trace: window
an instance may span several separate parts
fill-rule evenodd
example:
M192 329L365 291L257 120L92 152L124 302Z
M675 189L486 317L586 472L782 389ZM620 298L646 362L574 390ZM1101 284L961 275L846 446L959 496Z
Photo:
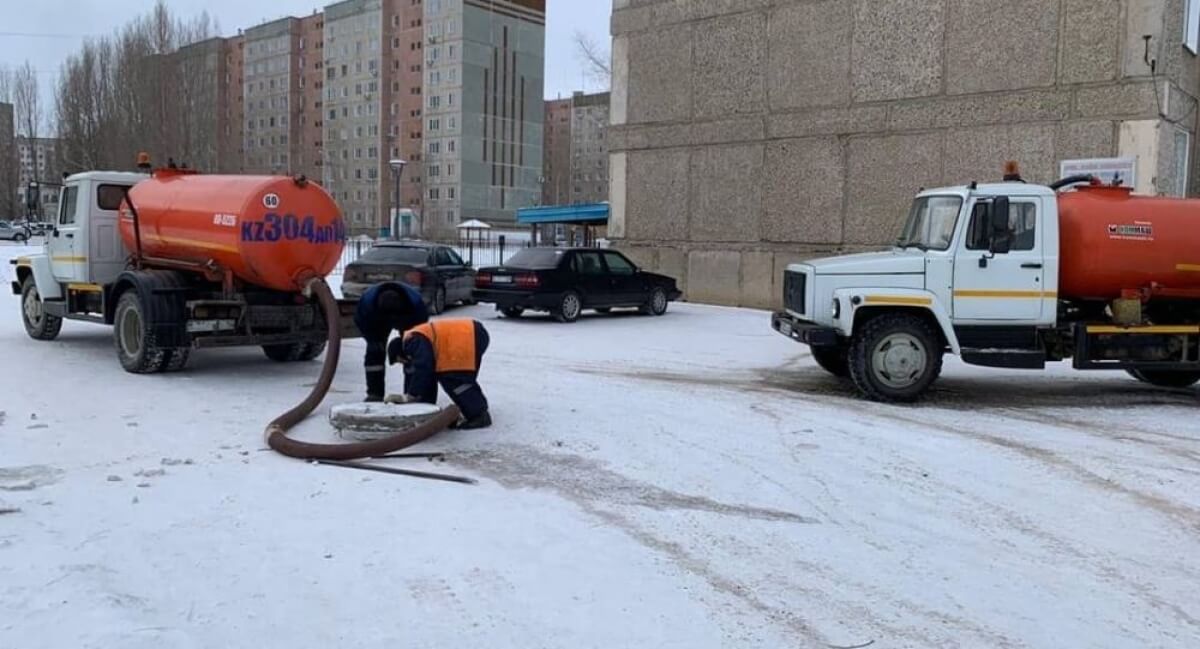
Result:
M1178 128L1175 132L1175 173L1173 194L1178 197L1185 197L1188 191L1191 138L1190 133ZM1195 0L1199 5L1200 0Z
M449 249L445 248L438 248L436 252L435 259L436 265L443 266L454 265L449 253Z
M584 275L601 275L604 273L600 258L600 254L595 252L580 252L575 255L572 263L573 269L576 273Z
M963 200L956 196L932 196L916 199L898 245L902 247L917 247L935 250L945 250L949 248Z
M610 273L616 275L631 275L635 274L635 267L619 253L613 252L605 252L604 257Z
M1194 54L1200 53L1200 0L1185 0L1184 23L1184 45Z
M59 225L69 225L75 223L75 217L78 186L72 186L64 189L62 199L60 203L60 212Z
M97 190L97 204L100 210L104 210L113 211L118 210L125 197L126 187L119 185L100 185Z
M1032 202L1019 202L1014 200L1010 202L1009 230L1012 237L1010 251L1029 251L1035 249L1037 222L1037 205ZM990 241L988 234L990 210L980 208L990 208L991 202L981 202L976 203L968 230L966 249L971 250L988 250Z

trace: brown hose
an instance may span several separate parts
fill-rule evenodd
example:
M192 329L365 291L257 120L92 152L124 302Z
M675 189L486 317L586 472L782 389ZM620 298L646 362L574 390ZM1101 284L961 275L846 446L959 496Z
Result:
M320 278L310 281L307 287L317 298L325 315L328 332L328 344L320 378L305 400L271 422L265 430L267 444L274 450L286 456L308 460L349 460L374 457L394 452L419 443L442 431L458 419L460 412L454 405L444 409L430 420L402 433L382 439L367 442L338 444L320 444L297 441L287 437L287 431L302 421L318 407L330 388L338 366L341 344L339 306L326 282Z

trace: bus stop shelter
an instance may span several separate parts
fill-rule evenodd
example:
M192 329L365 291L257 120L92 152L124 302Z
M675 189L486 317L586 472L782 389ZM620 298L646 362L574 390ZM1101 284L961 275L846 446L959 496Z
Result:
M598 203L564 206L551 206L524 208L518 210L517 217L518 224L531 226L532 245L554 245L558 241L539 242L539 234L544 233L543 226L555 226L556 231L561 230L566 238L568 245L595 246L597 238L603 235L607 227L610 211L608 203Z

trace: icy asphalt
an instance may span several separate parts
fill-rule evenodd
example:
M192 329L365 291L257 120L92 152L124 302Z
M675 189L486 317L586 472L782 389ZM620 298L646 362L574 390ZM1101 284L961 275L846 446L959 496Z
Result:
M950 361L933 397L918 407L868 404L813 365L804 348L773 333L764 312L676 304L664 318L590 316L569 327L539 317L503 321L482 305L447 314L480 318L493 334L482 377L497 423L491 431L445 434L414 450L447 452L447 463L393 460L393 466L468 475L481 481L473 487L309 465L266 452L261 436L264 423L299 400L315 380L319 364L277 365L254 349L195 353L190 369L177 375L132 376L120 370L105 327L69 322L55 343L27 339L8 282L15 247L0 242L0 631L0 649L79 647L442 647L534 648L870 646L874 649L944 647L1195 649L1200 641L1200 392L1151 389L1121 375L982 370ZM347 342L333 394L298 433L306 439L330 439L326 408L362 397L361 342Z

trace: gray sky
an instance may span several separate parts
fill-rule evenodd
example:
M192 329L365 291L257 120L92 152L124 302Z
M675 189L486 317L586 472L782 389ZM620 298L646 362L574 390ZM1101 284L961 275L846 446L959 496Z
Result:
M16 66L28 58L39 71L47 98L62 61L76 49L87 35L109 34L133 16L149 11L156 0L0 0L0 64ZM584 77L583 67L576 54L572 35L579 29L607 47L612 0L548 0L546 64L546 97L567 96L575 89L594 90L594 82ZM184 16L206 9L217 21L224 36L233 35L237 30L286 15L306 15L327 2L307 0L166 0L174 13ZM56 35L52 36L20 36L11 33Z

